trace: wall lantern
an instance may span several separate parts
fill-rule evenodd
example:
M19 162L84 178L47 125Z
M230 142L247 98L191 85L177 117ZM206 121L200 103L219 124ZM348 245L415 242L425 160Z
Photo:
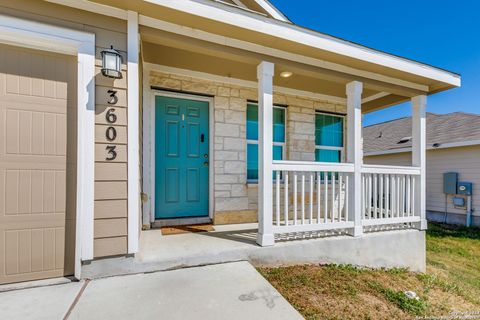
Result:
M121 69L122 59L120 53L111 46L111 48L101 51L102 59L102 68L101 70L103 75L110 78L121 79L122 77Z

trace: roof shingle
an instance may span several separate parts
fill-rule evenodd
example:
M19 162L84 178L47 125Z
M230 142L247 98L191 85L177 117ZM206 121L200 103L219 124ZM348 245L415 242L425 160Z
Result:
M443 114L427 113L427 119L426 123L427 127L427 148L435 144L441 144L465 141L480 140L480 115L472 114L461 112L454 112L456 113ZM363 128L364 146L364 153L367 154L411 147L411 135L412 121L411 117L406 117L395 120L381 123L369 126Z

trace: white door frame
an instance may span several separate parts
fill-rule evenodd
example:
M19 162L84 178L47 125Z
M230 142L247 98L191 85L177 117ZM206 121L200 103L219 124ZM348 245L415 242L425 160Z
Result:
M143 110L143 192L148 196L148 200L143 203L143 225L148 228L155 220L155 96L178 98L207 102L209 103L209 210L209 219L213 220L214 204L214 98L192 94L151 89L149 78L150 68L145 68L143 73L144 77L143 86L144 89ZM197 221L203 222L201 218Z
M75 276L78 280L81 276L81 261L93 260L94 178L94 148L95 86L95 38L94 34L32 21L0 14L0 43L46 51L77 56L78 65L77 74L78 79L77 92L77 106L78 110L77 119L77 179L76 202L76 230L75 253Z

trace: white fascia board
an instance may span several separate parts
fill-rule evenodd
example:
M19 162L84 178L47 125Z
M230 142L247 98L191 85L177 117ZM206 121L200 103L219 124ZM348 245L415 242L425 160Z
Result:
M275 7L268 1L266 0L255 0L255 2L259 5L269 14L274 18L285 22L289 22L288 18L284 15Z
M426 149L428 150L447 149L447 148L464 147L471 146L480 145L480 140L472 140L470 141L455 142L449 143L443 143L438 146L439 147L435 147L432 145L428 145ZM365 156L375 156L392 154L410 152L412 151L411 147L407 147L409 148L402 148L390 150L380 151L370 152L365 154Z
M182 1L172 0L145 0L143 1L181 11L245 29L269 35L275 35L282 39L295 42L315 48L335 53L370 63L375 64L449 84L453 86L461 86L461 79L459 75L417 62L378 51L359 45L355 44L314 31L302 28L298 26L273 19L268 19L251 14L241 13L236 10L221 8L196 0L186 0Z

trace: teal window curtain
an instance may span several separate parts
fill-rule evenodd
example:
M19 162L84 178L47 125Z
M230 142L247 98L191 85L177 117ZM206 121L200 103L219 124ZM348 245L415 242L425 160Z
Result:
M254 104L247 104L247 126L246 130L247 144L247 181L252 182L258 181L258 105ZM285 136L285 125L286 109L282 107L274 107L273 112L273 160L283 160L283 154L285 146L286 137Z
M315 157L316 161L321 162L341 162L344 149L344 118L340 116L318 113L315 114L315 140L316 144Z

